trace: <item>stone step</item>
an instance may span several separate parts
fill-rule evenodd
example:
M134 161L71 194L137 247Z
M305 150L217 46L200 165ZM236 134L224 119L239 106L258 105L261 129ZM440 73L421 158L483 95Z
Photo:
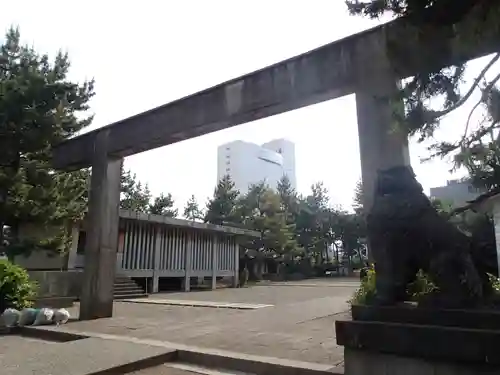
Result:
M142 370L132 373L131 375L187 375L191 374L216 375L253 375L253 373L234 371L223 369L211 368L203 366L197 365L181 362L170 362L172 363L167 363L157 366L146 368Z
M231 371L225 369L221 369L211 368L203 366L186 363L178 362L168 363L164 365L165 367L180 370L189 373L208 375L253 375L247 372ZM169 374L169 372L164 372L164 374Z
M128 280L115 280L115 285L121 285L136 284L136 282L135 281L131 279L126 279Z
M143 292L142 293L138 292L136 293L126 294L122 293L118 294L116 293L114 294L114 298L115 300L126 299L145 298L149 297L147 296L149 295Z
M146 294L143 290L139 289L134 289L136 290L118 291L114 291L113 295L116 296L117 296L142 295Z
M136 289L142 290L142 288L138 285L135 283L131 284L126 284L114 285L115 291L118 290L138 290Z
M125 276L119 275L115 277L114 288L114 299L117 300L124 299L128 299L143 298L148 296L142 288L132 279Z

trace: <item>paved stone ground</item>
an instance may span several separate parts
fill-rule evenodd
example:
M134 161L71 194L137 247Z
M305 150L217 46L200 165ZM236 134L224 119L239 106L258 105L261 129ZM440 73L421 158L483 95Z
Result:
M156 298L264 304L270 304L275 306L254 310L241 310L126 303L115 302L115 312L113 318L82 322L73 322L59 328L62 329L126 336L144 339L156 340L241 353L337 365L343 361L342 351L335 343L334 321L345 314L348 309L347 302L358 284L355 280L343 281L334 280L314 280L276 285L256 286L248 288L184 293L172 293L153 296ZM74 317L77 312L76 306L71 312Z
M160 354L171 352L172 349L120 341L104 340L97 338L91 338L62 343L50 342L15 336L2 336L0 340L0 374L5 375L84 375L93 373Z

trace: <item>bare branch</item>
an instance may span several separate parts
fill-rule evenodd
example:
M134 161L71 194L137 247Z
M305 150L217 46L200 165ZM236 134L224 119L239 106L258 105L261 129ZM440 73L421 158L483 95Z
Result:
M488 71L500 58L500 53L497 53L483 69L479 75L475 80L465 95L456 103L452 106L446 109L441 111L437 111L433 112L433 117L438 118L444 116L448 114L462 105L469 99L484 77Z

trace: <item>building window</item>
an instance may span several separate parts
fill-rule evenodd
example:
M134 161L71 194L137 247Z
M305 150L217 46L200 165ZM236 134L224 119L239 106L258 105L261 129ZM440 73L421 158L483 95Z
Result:
M226 165L230 165L230 161L228 161L230 160L226 161Z
M229 174L230 172L230 168L226 168L226 173Z

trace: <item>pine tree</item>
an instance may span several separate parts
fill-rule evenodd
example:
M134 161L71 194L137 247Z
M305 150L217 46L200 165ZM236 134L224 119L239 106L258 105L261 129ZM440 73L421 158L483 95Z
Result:
M239 191L235 189L235 185L230 176L226 174L218 183L214 191L213 198L208 201L204 221L212 224L225 225L230 225L238 218L235 215L236 202L239 195Z
M277 188L277 193L280 199L280 203L282 208L286 215L287 221L290 224L295 222L295 219L298 213L298 198L296 192L292 186L288 176L284 175L278 183Z
M192 195L188 201L187 200L186 205L184 209L184 217L188 220L194 221L196 220L200 220L203 218L203 214L199 207L198 203L194 195Z
M137 178L136 174L134 174L129 170L122 170L121 181L121 191L120 208L123 209L146 213L149 212L152 195L147 184L143 185Z
M326 250L329 243L332 242L332 232L331 228L332 222L332 211L329 206L328 192L321 181L311 186L311 192L308 196L304 197L299 200L299 211L296 220L296 227L297 239L300 245L308 256L313 257L321 256Z
M357 181L354 193L353 205L352 205L355 212L361 215L363 214L364 200L364 196L363 183L361 179Z
M55 172L50 166L52 146L74 135L91 123L92 116L85 117L89 101L94 95L94 81L90 81L79 84L69 81L67 77L70 65L68 55L59 51L52 63L47 55L40 55L33 48L21 45L19 29L11 27L7 33L0 50L0 229L7 225L11 227L12 238L7 239L12 246L19 241L17 237L17 229L21 222L31 222L39 225L58 224L81 218L85 212L87 200L88 171L84 170L72 173ZM58 250L64 249L68 240L65 230L61 229L61 233L55 234L53 239L45 239L45 243L51 243L48 247ZM0 230L0 245L4 244L3 230Z
M163 216L175 218L178 214L178 210L174 208L174 201L172 195L169 193L165 195L163 193L159 196L155 198L152 204L149 204L148 210L150 214L162 215Z
M254 229L260 230L262 234L262 240L264 248L267 252L271 251L275 254L291 260L296 253L298 245L295 239L294 231L295 225L287 223L287 214L281 204L280 196L270 189L266 189L260 196L258 211L254 218Z

